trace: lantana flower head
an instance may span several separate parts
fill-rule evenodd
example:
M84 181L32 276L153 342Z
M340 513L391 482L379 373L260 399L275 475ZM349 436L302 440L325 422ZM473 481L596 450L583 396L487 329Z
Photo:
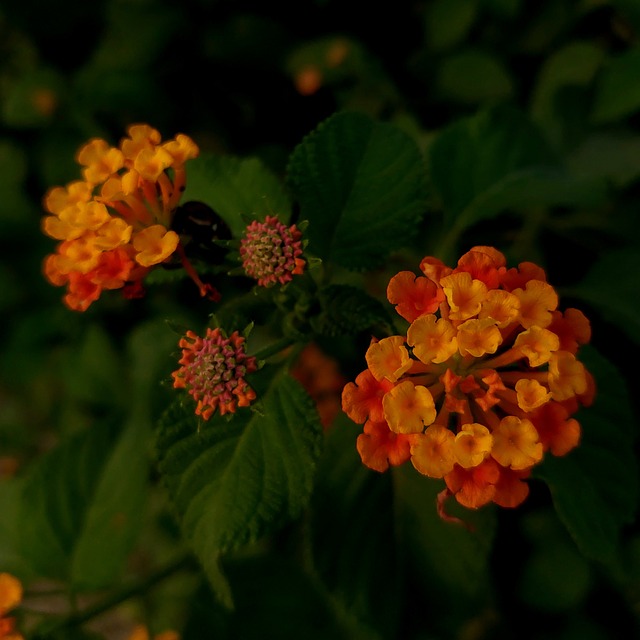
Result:
M579 348L591 339L589 320L577 309L558 310L559 298L539 266L526 262L508 270L504 255L492 247L476 246L462 256L454 268L428 256L420 262L421 276L403 270L390 279L386 296L408 323L407 333L373 340L365 356L368 367L342 390L342 408L354 422L365 425L356 445L364 464L378 471L410 461L419 472L431 478L443 478L446 486L439 499L440 515L445 497L453 495L460 504L473 509L492 502L507 508L519 505L530 493L525 479L546 454L563 456L579 444L582 427L571 415L582 405L591 404L595 391L593 379L578 357Z
M256 280L259 286L269 287L278 283L285 284L293 279L293 275L302 275L306 262L300 257L303 252L302 239L302 232L295 224L288 226L281 222L274 216L266 216L264 221L255 220L248 225L240 242L239 252L246 275Z
M144 123L128 127L128 136L122 139L118 147L111 146L104 139L94 138L80 148L76 159L82 167L82 179L50 189L44 198L44 206L49 213L43 220L42 227L45 234L59 241L55 251L45 259L44 270L46 278L55 286L66 286L65 304L73 310L84 311L106 290L122 288L127 298L142 295L142 280L150 270L167 261L177 252L183 258L179 236L171 227L174 214L186 185L185 163L198 155L199 149L189 136L181 134L163 144L159 131ZM191 267L189 273L196 281L203 295L216 296L217 292L200 281Z
M15 577L8 573L0 573L0 638L7 640L23 640L23 636L15 630L15 618L8 615L12 610L19 606L22 600L23 590L21 582Z
M246 355L245 338L236 331L227 337L220 328L207 328L205 336L201 337L189 330L179 343L183 355L179 361L180 368L173 372L174 387L186 389L197 403L195 413L207 421L217 410L222 415L236 412L237 407L248 407L257 395L244 378L258 369L256 357Z

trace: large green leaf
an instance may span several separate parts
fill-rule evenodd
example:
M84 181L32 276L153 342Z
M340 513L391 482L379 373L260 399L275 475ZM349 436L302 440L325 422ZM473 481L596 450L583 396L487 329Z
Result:
M460 233L471 225L511 209L521 211L540 206L567 205L589 206L601 203L606 195L606 188L603 181L573 176L559 164L540 132L525 115L511 107L497 107L485 110L474 116L460 121L448 127L435 138L429 149L430 174L433 186L439 197L443 211L446 230L444 239L438 248L445 257L451 252Z
M318 481L312 504L312 527L314 555L316 570L335 598L357 624L382 637L397 637L403 595L400 560L402 556L395 533L394 500L391 474L374 472L363 465L354 444L361 428L341 413L328 435L327 445L319 466Z
M619 327L633 341L640 344L640 306L638 302L637 270L638 256L638 248L629 247L608 252L594 262L582 281L566 291L565 295L575 296L589 303L603 318Z
M640 84L637 80L640 76L640 49L635 48L627 51L618 57L613 59L609 65L603 70L598 80L592 115L592 119L597 124L608 123L640 111Z
M200 201L208 205L222 217L229 226L234 236L240 237L246 227L247 219L258 218L262 219L267 215L277 215L282 222L287 222L291 214L291 203L278 178L257 158L240 159L235 157L203 154L187 164L187 186L181 202Z
M552 509L531 511L525 515L522 521L524 532L529 540L531 551L521 558L524 562L519 580L519 591L523 600L533 607L543 611L558 612L580 605L587 596L592 583L592 575L589 560L581 554Z
M503 100L509 97L513 91L513 84L506 68L500 59L485 51L475 48L469 48L450 55L441 61L438 70L436 86L438 92L445 99L468 104L477 104Z
M260 538L300 515L309 500L313 484L315 464L320 448L321 426L313 402L299 384L288 375L264 369L251 380L259 394L260 402L256 410L240 409L230 421L217 415L199 427L191 402L173 404L161 419L157 433L157 448L160 471L176 508L185 536L204 567L215 589L220 583L219 554Z
M280 640L327 640L357 640L358 636L347 632L347 627L319 584L303 571L301 567L289 558L274 554L267 556L237 559L224 564L236 598L236 609L232 618L235 635L229 636L246 640L262 640L266 638L276 638Z
M588 41L575 41L567 44L559 49L546 59L543 64L535 84L531 105L531 113L533 118L544 130L550 140L559 145L563 143L566 119L576 117L575 110L562 110L562 102L559 98L560 91L567 88L586 87L590 85L602 63L605 55L603 49Z
M429 48L436 50L442 50L450 48L463 41L475 21L478 11L478 0L436 0L425 7L425 31L426 43Z
M129 551L135 544L142 522L147 491L149 464L148 447L150 432L148 425L131 422L117 442L101 470L101 475L85 513L82 528L75 544L71 565L71 583L80 588L98 588L111 583L118 575Z
M405 246L418 230L418 222L426 207L425 171L418 147L404 132L390 124L376 122L363 114L342 111L322 123L297 146L289 160L288 181L300 205L302 218L310 221L307 231L310 252L322 258L352 269L367 269L381 263L390 252Z
M437 495L444 487L444 483L420 474L408 463L393 470L398 508L398 516L403 537L403 541L409 560L415 568L423 587L435 606L460 613L467 607L485 600L488 575L489 559L496 527L495 507L489 506L476 510L463 508L451 497L445 508L450 514L463 520L470 528L441 519L437 511Z
M619 549L619 539L622 526L633 521L638 503L638 464L634 454L635 422L625 381L615 367L593 349L584 348L581 358L596 379L597 393L594 404L590 407L581 409L576 417L582 426L582 441L567 457L546 456L542 464L534 470L534 475L544 480L550 488L557 513L583 554L588 557L603 562L616 562Z
M116 579L133 544L144 510L148 464L145 433L132 424L119 435L113 425L97 423L90 428L66 440L36 462L25 480L20 508L20 550L25 560L37 574L70 582L77 589L105 587Z
M629 185L640 177L640 136L620 132L618 133L609 133L595 134L586 139L583 143L572 152L567 161L570 168L574 174L579 175L605 178L611 182L615 187L622 188Z

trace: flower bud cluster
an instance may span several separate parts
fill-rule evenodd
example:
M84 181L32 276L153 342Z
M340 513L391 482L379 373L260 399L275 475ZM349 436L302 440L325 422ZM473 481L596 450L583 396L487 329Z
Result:
M235 412L238 407L246 407L256 398L256 394L246 381L244 376L258 370L256 357L246 355L244 338L236 330L227 338L219 328L208 328L205 337L201 337L189 330L179 343L182 350L182 356L178 363L182 366L173 373L174 387L185 389L197 401L196 414L207 420L217 411L222 415Z
M287 226L281 222L274 216L267 216L264 221L256 220L249 224L241 241L239 251L245 273L256 280L259 286L268 287L278 283L285 284L293 279L293 275L302 275L306 262L300 257L303 253L302 240L302 233L295 225Z

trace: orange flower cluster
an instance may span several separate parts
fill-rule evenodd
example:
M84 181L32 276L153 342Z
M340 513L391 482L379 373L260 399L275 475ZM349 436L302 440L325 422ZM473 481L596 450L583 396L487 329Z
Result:
M355 423L364 424L364 432L358 437L357 448L365 465L380 472L409 460L420 473L433 478L443 478L447 486L439 498L440 509L446 497L453 494L459 503L473 509L492 502L504 507L517 507L530 492L525 480L547 452L557 456L565 455L578 444L582 428L571 415L581 406L591 404L595 390L593 379L577 357L579 346L590 341L590 323L578 309L558 310L558 297L542 269L529 261L508 269L504 255L492 247L476 246L461 257L454 269L435 258L425 257L420 265L423 276L405 270L390 278L386 296L409 325L405 336L396 335L373 341L366 353L367 369L344 387L341 407Z
M0 573L0 638L7 640L23 640L23 636L15 630L15 618L6 615L21 603L23 594L22 584L19 580L10 574L6 573Z
M79 150L76 161L83 167L83 179L69 183L66 187L53 187L44 197L44 206L50 214L43 219L43 233L60 241L55 252L45 259L44 270L47 279L54 285L68 287L63 301L73 310L84 311L100 296L103 290L124 288L125 297L136 297L142 294L141 281L151 269L170 258L180 247L180 238L171 228L172 219L186 184L185 162L199 154L198 146L187 136L179 133L172 141L162 143L160 133L148 125L139 124L128 127L128 134L116 149L102 139L92 139ZM203 295L211 292L196 278Z

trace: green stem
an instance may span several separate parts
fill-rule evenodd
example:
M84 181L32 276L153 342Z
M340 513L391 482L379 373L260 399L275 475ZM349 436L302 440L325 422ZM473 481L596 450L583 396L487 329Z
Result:
M44 631L36 634L32 640L45 640L54 634L83 624L136 596L145 593L158 583L178 572L195 565L191 555L185 554L157 570L146 577L125 587L81 611L75 612L64 618L55 622Z

